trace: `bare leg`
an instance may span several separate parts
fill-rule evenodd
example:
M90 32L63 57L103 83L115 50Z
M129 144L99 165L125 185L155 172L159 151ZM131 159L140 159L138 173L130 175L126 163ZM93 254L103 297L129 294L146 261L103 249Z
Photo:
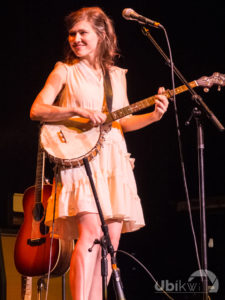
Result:
M89 296L88 300L94 300L98 299L98 300L102 299L102 287L101 266L101 250L99 247L98 255L97 259L93 276L93 279ZM110 238L114 249L116 251L118 247L121 233L122 225L122 221L112 220L108 222L108 226ZM112 256L108 255L108 283L112 272L111 267L111 257ZM98 295L98 297L95 296Z
M70 269L70 283L71 293L74 300L88 300L89 293L92 285L92 282L97 259L100 246L96 244L92 252L87 251L92 245L95 239L99 239L102 235L101 225L98 214L92 214L88 213L80 216L77 219L79 234L79 238L76 244L74 251L72 255ZM101 295L95 294L95 299L101 299Z

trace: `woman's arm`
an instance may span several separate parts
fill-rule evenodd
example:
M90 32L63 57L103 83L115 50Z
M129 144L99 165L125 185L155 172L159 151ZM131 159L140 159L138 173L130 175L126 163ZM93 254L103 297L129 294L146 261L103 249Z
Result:
M86 118L90 119L94 126L102 123L106 120L106 115L101 112L94 111L86 109L79 107L74 108L72 107L61 107L53 105L56 98L62 89L66 81L67 71L63 66L59 66L54 69L50 74L43 88L37 96L31 108L30 113L30 117L32 120L46 122L52 122L64 120L77 115Z
M166 111L169 103L167 98L162 93L166 90L165 89L161 87L158 91L158 95L156 96L155 105L155 109L153 112L145 114L137 115L132 115L131 117L122 119L121 118L120 123L124 132L133 131L140 129L152 123L160 120Z
M66 77L66 69L60 66L55 68L49 75L43 88L37 96L31 108L30 113L30 119L38 121L58 121L74 115L73 109L69 108L64 108L52 105L54 102L57 96L63 87L65 83Z

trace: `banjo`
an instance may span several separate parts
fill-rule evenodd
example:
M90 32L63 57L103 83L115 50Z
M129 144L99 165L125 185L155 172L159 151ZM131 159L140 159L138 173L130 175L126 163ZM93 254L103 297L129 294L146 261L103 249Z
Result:
M83 160L85 157L89 161L93 159L99 152L104 141L105 133L110 130L110 127L113 122L126 116L144 109L155 104L156 95L144 99L125 107L109 113L107 113L107 117L105 123L97 127L93 127L89 120L81 117L73 117L66 120L55 122L47 122L42 125L40 136L40 142L41 146L46 153L51 161L64 168L74 168L83 165ZM218 89L225 85L225 74L215 73L209 77L204 76L197 80L188 83L193 88L200 86L205 87L205 92L214 85L218 85ZM168 99L175 95L179 94L188 90L187 85L183 85L171 90L167 90L163 93Z

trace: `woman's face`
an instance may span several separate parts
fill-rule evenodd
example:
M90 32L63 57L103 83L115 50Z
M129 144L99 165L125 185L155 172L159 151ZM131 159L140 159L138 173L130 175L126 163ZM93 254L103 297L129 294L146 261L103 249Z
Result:
M99 38L91 24L87 21L81 21L77 23L69 30L69 32L68 41L72 50L75 54L79 58L88 60L90 64L91 63L95 61L95 59L97 52L97 48L99 40Z

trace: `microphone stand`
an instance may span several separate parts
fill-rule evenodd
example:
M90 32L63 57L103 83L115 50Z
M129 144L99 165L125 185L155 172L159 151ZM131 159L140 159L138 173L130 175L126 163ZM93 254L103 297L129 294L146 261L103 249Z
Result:
M103 300L107 300L107 281L108 269L107 254L109 253L111 256L112 272L112 276L117 300L126 300L124 295L123 288L120 276L120 272L116 261L115 253L109 234L108 230L108 226L105 222L100 204L94 183L88 159L84 157L83 161L87 175L88 175L92 190L95 199L96 205L98 210L101 223L101 227L103 232L103 236L100 241L97 238L94 242L91 248L87 249L91 252L95 244L100 244L101 248L101 256L102 254L101 263L102 288Z
M216 126L218 130L223 131L225 129L223 126L213 113L204 102L202 98L193 90L187 81L177 68L173 65L174 72L184 85L186 85L188 89L192 96L192 100L194 100L197 106L193 110L191 116L186 124L190 124L189 123L193 116L196 122L197 136L198 165L198 174L199 194L200 220L201 249L202 263L204 273L200 270L202 278L203 290L203 300L208 300L208 278L206 277L208 264L207 259L207 235L206 228L205 195L204 172L204 136L202 120L202 116L205 115ZM158 51L163 57L168 65L171 67L171 61L152 36L147 28L143 26L142 29L142 33L147 36L150 41L151 41ZM161 27L165 32L165 29L162 25Z

